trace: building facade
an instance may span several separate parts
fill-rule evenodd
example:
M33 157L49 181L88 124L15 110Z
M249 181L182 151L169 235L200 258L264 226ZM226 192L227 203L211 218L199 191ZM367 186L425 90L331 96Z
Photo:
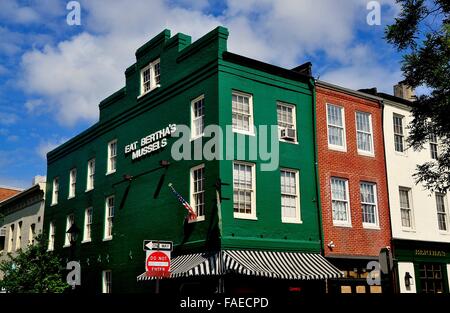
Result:
M372 261L378 261L381 250L389 246L391 237L390 228L387 181L386 176L381 98L320 81L316 82L317 137L321 206L325 256L344 273L344 278L330 281L329 291L335 293L381 293L384 287L377 285L368 285L367 280L371 268L367 265Z
M161 280L161 291L200 288L203 292L223 290L266 290L275 286L280 290L287 290L291 287L306 291L323 289L325 279L340 276L340 272L321 256L321 229L318 202L315 157L314 79L300 71L287 70L227 52L228 29L219 27L194 42L188 36L180 33L171 37L170 31L165 30L136 51L136 62L125 71L126 86L99 103L100 119L96 124L48 154L47 193L44 229L49 233L49 249L63 256L66 260L75 259L81 263L81 286L76 288L81 292L146 292L155 290L155 283L146 276L143 239L173 241L173 274L181 278ZM169 182L191 205L198 215L195 220L186 220L186 210L168 187ZM71 243L66 233L75 224L81 231L78 238ZM175 266L183 262L184 268Z
M36 236L42 232L45 201L45 180L37 180L31 187L1 202L0 203L0 262L7 259L10 252L13 256L19 250L23 250L34 243ZM3 274L0 271L0 280Z
M450 252L450 229L448 215L448 195L427 190L420 184L416 184L413 176L416 171L416 166L433 160L439 156L439 145L437 137L430 136L430 142L424 146L421 151L416 151L407 145L408 128L407 127L412 120L411 109L413 102L397 97L379 93L378 95L384 98L384 134L388 180L390 209L392 228L394 254L395 258L399 291L403 293L449 293Z

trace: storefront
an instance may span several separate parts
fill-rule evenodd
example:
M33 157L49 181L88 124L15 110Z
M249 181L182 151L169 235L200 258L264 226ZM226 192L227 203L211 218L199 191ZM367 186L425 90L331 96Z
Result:
M446 243L422 242L418 241L398 240L394 240L394 254L396 274L399 288L401 293L449 293L450 250L450 244Z

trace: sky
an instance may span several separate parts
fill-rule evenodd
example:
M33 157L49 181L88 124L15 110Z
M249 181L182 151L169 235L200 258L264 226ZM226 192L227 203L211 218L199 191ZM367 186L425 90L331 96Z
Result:
M383 39L385 27L393 22L400 9L394 0L378 0L381 10L380 25L368 25L367 20L369 0L193 0L80 0L80 25L68 25L67 16L73 9L66 0L0 0L0 186L30 188L33 176L46 174L46 153L98 121L98 103L125 85L124 70L135 62L135 50L164 29L170 29L173 35L179 32L192 36L193 41L220 25L229 28L228 50L232 52L290 69L309 60L313 63L313 76L352 89L375 87L384 92L392 94L392 86L403 78L400 68L401 55Z

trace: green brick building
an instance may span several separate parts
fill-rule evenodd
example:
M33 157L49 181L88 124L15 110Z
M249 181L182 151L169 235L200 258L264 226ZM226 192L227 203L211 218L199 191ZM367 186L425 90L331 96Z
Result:
M61 255L64 260L78 260L81 265L81 285L76 288L81 292L152 292L156 286L153 280L138 281L137 277L144 272L145 254L143 247L143 239L174 241L172 257L201 254L189 277L161 280L161 292L184 285L188 290L200 282L203 290L216 291L219 281L228 290L264 288L276 282L281 288L298 287L302 290L324 289L324 278L337 277L340 273L321 256L321 229L315 160L314 80L308 74L308 65L288 70L227 52L228 29L219 27L194 42L188 36L180 33L171 37L170 30L165 30L136 51L136 63L125 70L126 86L99 103L100 119L95 125L48 153L47 193L44 228L49 237L49 249ZM193 152L196 145L208 145L207 125L217 125L224 130L220 142L223 148L212 149L225 158L221 160L199 156L190 160L174 158L172 150L179 140L172 131L182 129L182 125L192 127L187 141ZM168 187L170 182L198 213L197 221L185 222L186 211ZM82 231L72 246L66 232L73 223ZM275 125L275 135L264 137L259 125ZM289 278L270 267L281 261L284 271L298 274ZM264 142L268 144L272 159L254 151L260 151ZM218 201L216 183L220 177L223 183L221 190L222 201ZM220 270L207 267L220 259ZM268 171L263 168L271 162L276 166ZM188 269L179 269L182 277ZM225 133L234 139L226 141Z

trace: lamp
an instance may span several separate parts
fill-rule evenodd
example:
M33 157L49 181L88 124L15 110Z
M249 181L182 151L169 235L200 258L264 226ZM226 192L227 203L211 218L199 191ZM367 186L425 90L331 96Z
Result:
M75 223L74 222L66 232L69 241L71 245L74 245L76 242L80 233L80 229L77 227Z
M410 274L409 272L405 272L405 276L404 278L405 282L405 286L408 287L409 287L413 284L412 282L412 278L413 278Z

